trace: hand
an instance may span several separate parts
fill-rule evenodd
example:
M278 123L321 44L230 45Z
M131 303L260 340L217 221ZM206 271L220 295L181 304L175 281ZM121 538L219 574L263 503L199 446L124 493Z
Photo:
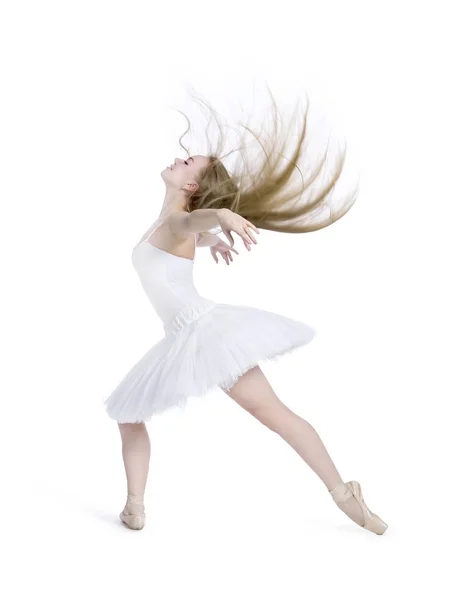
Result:
M250 247L251 243L257 244L258 243L252 233L252 230L259 234L260 232L251 222L234 212L228 209L222 209L217 213L219 226L230 242L230 248L233 248L234 244L234 240L231 234L231 230L238 234L242 238L246 248L250 251Z
M233 262L233 257L231 253L232 252L239 254L235 248L230 247L227 243L220 239L218 242L210 247L211 254L217 264L218 262L217 253L220 253L224 259L227 265L231 264L229 261Z

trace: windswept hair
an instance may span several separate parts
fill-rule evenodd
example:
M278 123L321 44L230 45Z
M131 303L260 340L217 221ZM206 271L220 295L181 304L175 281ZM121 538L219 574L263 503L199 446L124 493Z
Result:
M332 224L348 212L358 196L359 185L335 208L330 202L335 186L341 175L345 163L346 149L339 155L333 175L316 190L314 184L319 183L323 175L322 169L327 159L328 143L321 162L304 174L298 165L304 156L309 105L309 98L303 116L302 129L298 135L295 148L288 158L285 157L290 137L294 137L293 123L296 115L295 110L286 130L282 125L281 115L273 96L269 91L272 102L272 127L269 135L253 131L247 123L241 125L242 129L253 136L261 149L261 160L259 164L248 157L243 136L241 146L224 156L222 152L226 144L226 136L217 112L209 103L193 95L196 99L206 107L210 114L206 128L207 150L201 153L210 159L210 165L202 169L197 177L198 189L189 196L188 211L210 208L228 208L252 222L257 228L282 232L299 233L314 231ZM241 168L239 173L230 174L222 160L234 151L240 152ZM212 117L216 122L219 134L216 140L210 140L209 132ZM182 139L191 128L190 119L180 110L189 126L179 139L179 144L190 157L190 152L182 143ZM310 195L308 199L303 196L310 190ZM294 173L299 173L298 179L294 180Z

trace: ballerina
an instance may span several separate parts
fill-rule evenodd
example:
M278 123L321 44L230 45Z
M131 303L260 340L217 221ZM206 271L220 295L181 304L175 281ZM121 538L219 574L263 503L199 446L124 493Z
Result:
M171 408L185 408L189 396L201 396L218 387L264 425L280 435L291 446L322 480L334 501L349 518L359 525L377 534L383 534L388 525L366 507L358 481L344 482L315 429L305 420L293 412L278 398L260 367L262 361L276 359L312 341L316 334L314 328L298 320L250 306L218 303L199 294L193 283L193 270L197 247L208 247L216 263L220 254L228 266L238 252L232 233L240 237L247 251L256 243L261 229L291 232L315 231L332 223L348 211L356 198L356 190L337 213L328 203L328 196L342 170L343 160L331 181L308 203L290 203L301 196L302 191L289 187L288 182L297 166L306 132L307 113L306 109L303 129L289 164L280 170L283 153L275 150L275 142L265 154L265 161L256 174L249 174L250 185L244 186L244 177L232 176L223 164L220 149L177 159L160 173L166 188L162 212L133 249L131 259L145 292L163 325L165 334L128 372L104 402L108 415L118 423L122 441L122 451L127 481L127 501L119 517L130 529L143 529L145 522L144 496L149 467L150 442L145 422ZM288 139L278 133L278 114L274 111L274 139ZM318 169L309 176L302 189L307 190L318 177ZM311 223L300 223L301 217L307 214L317 218ZM320 217L320 208L329 207L329 219ZM247 128L263 146L261 137ZM220 232L227 238L228 243L217 237Z

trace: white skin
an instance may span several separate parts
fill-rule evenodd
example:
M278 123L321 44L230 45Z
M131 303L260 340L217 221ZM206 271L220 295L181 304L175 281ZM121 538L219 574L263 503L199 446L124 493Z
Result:
M316 474L329 491L343 481L321 439L311 424L288 408L276 394L259 366L255 366L242 375L229 390L223 390L228 396L265 426L278 435L292 447ZM118 423L122 441L122 454L126 473L128 497L127 510L131 513L144 510L144 496L150 461L150 441L145 423ZM160 173L166 185L165 201L160 216L164 217L175 211L185 210L190 193L198 189L196 177L200 169L208 164L208 157L195 155L185 160L176 158L171 168L167 168ZM353 497L340 508L353 520L362 526L364 521L362 511ZM230 229L240 235L245 244L250 244L248 230L242 229L243 221L239 218L227 227L225 223L225 232L231 241ZM138 502L136 506L130 502Z

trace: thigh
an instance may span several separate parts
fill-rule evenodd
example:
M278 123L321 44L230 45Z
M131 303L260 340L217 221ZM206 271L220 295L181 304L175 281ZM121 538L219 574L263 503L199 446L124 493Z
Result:
M241 376L229 390L222 389L227 395L238 403L243 408L263 422L269 427L276 429L288 414L292 412L278 397L260 367L257 365L249 370Z

